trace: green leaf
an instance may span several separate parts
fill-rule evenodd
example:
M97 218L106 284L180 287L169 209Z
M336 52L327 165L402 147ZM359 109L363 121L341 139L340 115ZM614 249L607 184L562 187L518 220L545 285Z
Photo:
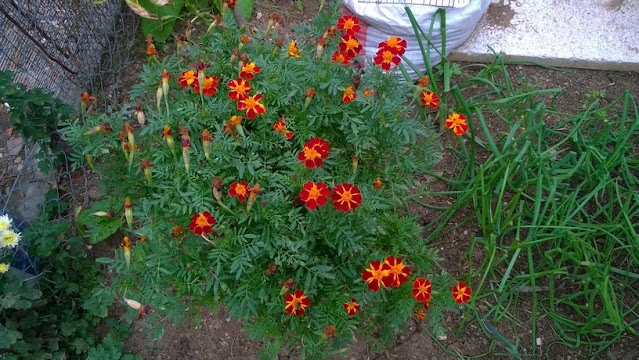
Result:
M99 317L104 318L108 315L108 309L114 302L113 294L107 289L101 289L96 291L92 296L83 303L82 307L89 312L94 315Z
M8 329L2 324L0 324L0 349L7 349L17 342L17 340L22 338L22 334L18 331Z
M238 9L243 18L248 22L250 19L252 15L253 9L253 0L237 0L236 2L236 6Z
M168 39L172 32L176 22L176 20L185 4L185 0L173 0L174 5L163 6L159 7L154 5L148 0L140 0L141 5L150 12L158 16L160 20L152 20L143 18L141 19L142 25L142 29L145 35L151 34L156 42L163 43Z

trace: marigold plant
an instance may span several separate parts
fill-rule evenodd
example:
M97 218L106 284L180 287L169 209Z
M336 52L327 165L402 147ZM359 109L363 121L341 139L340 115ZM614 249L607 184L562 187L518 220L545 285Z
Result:
M191 40L189 51L180 55L160 54L162 61L150 61L139 74L140 81L130 92L131 103L122 104L122 112L92 115L68 125L65 137L76 150L75 163L82 166L86 154L92 154L96 172L102 176L105 199L115 213L127 214L122 236L148 239L129 248L130 264L126 267L122 248L116 248L114 258L100 260L116 273L110 288L151 307L144 319L154 329L166 315L178 321L185 316L185 306L223 304L234 318L245 320L245 331L255 339L264 340L263 357L272 358L283 345L306 356L326 353L350 343L355 331L371 340L375 334L390 334L382 339L389 342L416 309L410 286L420 277L433 280L433 305L427 312L438 313L455 302L447 291L453 283L434 275L432 266L438 257L420 239L422 231L406 208L415 175L422 174L436 158L438 149L432 140L432 125L419 120L414 99L417 86L400 84L397 78L371 63L365 68L341 65L362 57L361 46L352 35L359 28L356 18L319 17L306 31L311 42L279 38L276 15L266 30L242 42L242 32L229 17L202 37ZM126 132L124 121L139 103L144 106L147 122ZM406 43L392 37L382 46L398 57ZM109 123L114 132L86 133L102 123ZM321 36L324 53L312 51ZM335 326L328 337L324 333L327 326ZM330 59L334 53L340 54L338 63ZM175 150L175 142L181 145L182 154ZM226 85L226 92L218 88L218 82Z

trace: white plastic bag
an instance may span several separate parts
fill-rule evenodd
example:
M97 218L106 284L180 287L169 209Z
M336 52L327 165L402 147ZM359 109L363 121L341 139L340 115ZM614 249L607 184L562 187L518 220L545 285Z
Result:
M357 0L343 0L344 15L354 15L359 19L361 31L355 36L362 46L365 53L366 60L372 59L378 51L378 44L393 36L398 36L407 42L405 57L424 73L426 69L423 57L412 26L403 4L387 4L371 2L364 3ZM471 0L469 5L462 8L446 8L446 31L447 41L446 46L447 54L460 45L467 39L490 4L492 0ZM428 33L433 15L439 9L433 6L421 5L409 5L416 20L427 35ZM440 20L436 19L434 26L431 42L437 50L441 50ZM439 54L431 48L430 53L431 66L438 64L441 60ZM410 67L405 66L411 78L415 79L418 77ZM422 38L423 46L428 47L426 39Z

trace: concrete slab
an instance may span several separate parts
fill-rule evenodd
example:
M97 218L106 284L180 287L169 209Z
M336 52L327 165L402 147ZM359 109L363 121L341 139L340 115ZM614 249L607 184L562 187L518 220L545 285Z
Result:
M449 59L465 61L485 61L493 57L488 46L507 55L510 60L532 61L552 66L629 71L639 71L639 0L500 0L492 4L469 39L450 54Z

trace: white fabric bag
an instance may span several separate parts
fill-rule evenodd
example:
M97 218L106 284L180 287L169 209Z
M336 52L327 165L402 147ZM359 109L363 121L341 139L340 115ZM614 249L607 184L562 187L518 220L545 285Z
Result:
M388 4L372 2L360 2L360 0L343 0L344 14L356 16L360 20L361 31L355 36L362 46L367 61L375 57L380 43L393 36L397 36L407 41L405 57L424 73L426 69L421 51L410 21L403 4ZM492 0L471 0L467 6L460 8L446 8L446 30L447 42L446 46L447 54L460 45L469 37L482 16L487 10ZM433 15L439 9L433 6L423 5L408 5L418 23L426 34L428 33ZM441 50L440 20L436 19L433 30L431 41L437 50ZM431 66L438 64L441 60L439 54L430 47L430 54ZM405 65L410 77L416 80L417 76L409 66ZM422 38L425 49L428 45L426 39Z

